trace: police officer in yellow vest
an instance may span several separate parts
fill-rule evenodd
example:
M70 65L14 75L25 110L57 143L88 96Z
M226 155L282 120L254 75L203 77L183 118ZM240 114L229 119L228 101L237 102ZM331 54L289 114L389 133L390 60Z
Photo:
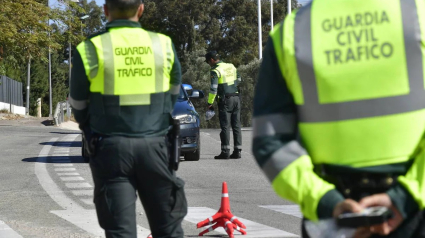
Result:
M425 129L425 56L425 0L349 0L345 1L315 0L290 15L272 31L266 46L255 92L253 126L253 149L257 162L269 179L276 193L283 198L299 204L305 218L313 221L337 216L344 212L358 212L367 207L386 206L393 211L395 217L382 224L358 229L355 237L425 237L424 231L423 212L425 204L425 140L423 136Z
M106 237L111 238L121 237L132 238L137 237L135 204L137 191L147 216L153 237L184 237L181 223L187 212L187 205L183 187L184 183L169 166L168 151L165 136L170 125L170 115L181 88L181 68L171 39L167 36L142 29L138 21L145 9L141 0L106 0L104 8L108 21L105 32L93 36L78 45L73 60L73 71L71 83L70 101L77 121L83 129L88 127L93 134L85 133L87 137L92 137L91 142L97 142L90 160L90 165L95 186L94 193L94 201L100 226L105 230Z
M233 64L224 62L220 60L220 57L216 51L210 51L205 56L205 60L211 67L210 73L211 79L211 84L208 101L208 108L211 108L216 98L218 99L219 119L221 130L220 136L221 142L221 153L213 158L217 159L240 159L241 157L242 144L240 114L241 105L239 95L239 85L241 81L241 78ZM234 147L233 153L230 156L230 134L229 125L231 125L233 133Z

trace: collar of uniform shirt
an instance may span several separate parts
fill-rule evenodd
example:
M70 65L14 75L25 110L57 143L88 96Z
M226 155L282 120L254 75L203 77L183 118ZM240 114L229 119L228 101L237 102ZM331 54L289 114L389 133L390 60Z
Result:
M213 67L214 68L218 67L219 62L220 63L224 63L223 62L222 60L218 61Z
M107 23L106 25L106 29L120 27L128 27L141 28L141 24L139 22L129 21L131 20L118 19L120 20L115 20Z

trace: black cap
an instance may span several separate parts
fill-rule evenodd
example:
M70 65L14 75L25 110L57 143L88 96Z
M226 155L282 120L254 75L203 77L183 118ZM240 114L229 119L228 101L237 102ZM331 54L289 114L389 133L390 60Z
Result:
M205 56L206 61L210 59L212 59L217 60L219 57L218 53L215 51L212 51L208 52Z

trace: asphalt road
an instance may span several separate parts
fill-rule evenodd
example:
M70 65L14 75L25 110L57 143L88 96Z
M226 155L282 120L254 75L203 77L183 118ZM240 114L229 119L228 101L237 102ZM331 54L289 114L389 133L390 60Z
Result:
M81 157L81 134L77 131L42 125L41 121L33 120L9 121L0 119L0 238L47 238L70 237L74 238L103 237L103 232L97 222L92 200L93 184L88 164L84 163ZM251 148L252 131L243 130L243 141L242 160L216 160L212 158L220 152L219 130L202 130L201 135L201 161L193 162L182 161L177 174L186 182L185 189L190 212L183 223L185 237L196 237L204 229L196 229L196 223L213 215L220 205L222 183L225 181L228 185L231 210L247 227L247 236L242 236L235 232L236 237L298 237L300 233L300 214L297 206L281 199L272 191L269 183L257 165L252 155ZM137 212L139 238L149 235L149 227L140 203L138 203ZM220 227L215 231L207 233L204 237L227 237Z

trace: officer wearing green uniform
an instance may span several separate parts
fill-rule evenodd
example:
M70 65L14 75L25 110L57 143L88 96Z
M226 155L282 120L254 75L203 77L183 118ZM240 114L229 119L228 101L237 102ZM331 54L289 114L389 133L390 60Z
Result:
M221 151L220 155L213 157L216 159L237 159L241 158L242 141L241 134L240 111L241 107L238 89L238 85L242 81L234 65L230 63L225 63L221 61L217 52L212 50L205 55L206 61L211 67L210 73L211 77L211 84L208 102L208 109L212 106L216 97L218 98L219 118L221 130L220 136L221 142ZM230 137L229 124L231 125L233 133L234 145L234 151L230 156Z
M351 0L344 1L316 0L291 14L272 31L266 46L254 98L253 133L253 151L258 163L271 182L275 192L283 198L299 204L305 219L314 220L334 217L344 212L358 212L367 207L376 206L387 206L393 211L394 217L387 222L375 226L358 228L356 237L374 237L378 235L390 237L425 237L423 211L425 207L425 139L425 92L424 88L425 52L425 0L369 0L365 1Z
M142 29L138 21L143 12L144 6L141 0L106 0L104 8L108 21L105 31L91 37L77 46L73 61L73 76L71 82L70 100L76 119L82 128L89 128L93 133L85 133L86 137L92 137L91 144L97 142L90 160L90 166L95 186L94 193L94 201L100 226L104 229L107 238L137 237L135 204L137 191L147 216L153 237L184 237L181 223L187 212L187 206L184 190L184 182L176 176L169 163L166 135L171 124L170 115L181 88L181 68L171 39L167 36Z

